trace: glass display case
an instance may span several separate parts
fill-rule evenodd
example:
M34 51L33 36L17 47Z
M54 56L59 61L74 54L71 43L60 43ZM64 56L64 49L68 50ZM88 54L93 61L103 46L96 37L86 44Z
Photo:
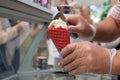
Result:
M72 76L68 75L67 73L63 73L60 71L54 69L54 64L48 62L48 57L50 56L50 48L54 49L52 52L51 54L55 53L59 53L55 50L56 49L53 45L52 47L50 46L51 42L46 33L46 29L49 23L52 19L53 13L51 10L41 6L35 3L31 0L3 0L1 1L0 2L0 17L5 18L9 19L7 20L21 21L26 21L30 23L30 25L26 27L25 28L24 32L21 32L20 37L19 35L20 39L18 43L17 41L18 47L18 52L14 54L12 61L13 64L11 66L7 66L7 61L6 55L1 52L0 53L0 80L72 80ZM111 77L105 75L104 77L100 75L96 74L79 74L81 75L77 75L77 80L102 80L103 78L109 80L111 80ZM4 50L6 46L0 46L0 51L2 51ZM53 59L52 57L50 58ZM50 61L53 62L52 60Z

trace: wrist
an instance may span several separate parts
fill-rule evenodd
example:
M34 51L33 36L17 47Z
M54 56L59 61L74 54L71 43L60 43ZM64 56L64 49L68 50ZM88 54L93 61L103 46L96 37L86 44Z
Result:
M92 36L89 37L91 37L90 40L93 40L94 36L95 38L96 32L96 28L91 24L89 24L90 28L91 28L93 33Z
M109 73L110 75L113 71L113 70L115 63L114 65L115 61L115 57L117 53L116 49L114 48L110 50L110 62Z
M17 31L21 31L22 30L22 26L19 24L18 23L15 27Z
M117 53L114 59L113 63L112 67L113 66L112 70L112 74L120 74L120 55L118 50Z
M91 24L89 24L90 29L91 27L91 32L92 32L90 36L89 37L81 38L86 41L90 41L93 40L96 34L96 28Z

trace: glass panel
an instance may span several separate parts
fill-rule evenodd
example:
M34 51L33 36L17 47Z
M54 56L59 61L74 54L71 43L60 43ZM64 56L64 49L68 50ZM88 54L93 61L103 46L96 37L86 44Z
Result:
M30 45L32 42L33 39L36 37L37 34L42 28L44 26L41 24L30 23L30 26L29 26L29 31L26 31L26 33L28 33L28 35L25 37L25 34L23 33L22 38L21 38L23 40L19 50L20 49L22 54L21 54L21 60L23 60L23 59L26 53L27 53L27 51L30 46ZM45 45L42 45L45 46ZM24 37L25 37L25 38ZM23 39L24 39L24 40ZM22 62L22 61L21 62Z
M33 23L17 20L5 18L0 17L0 79L7 77L13 74L17 73L19 68L23 62L25 56L27 52L27 51L31 45L31 44L33 41L33 40L36 36L38 32L42 29L43 25L42 23L40 24ZM39 53L45 49L46 49L46 45L44 43L46 42L41 42L40 45L43 45L38 47L38 53ZM44 37L42 41L46 41L44 39ZM16 32L16 29L20 29L18 30ZM45 39L47 38L46 36ZM35 54L38 55L40 54ZM46 57L46 54L45 55ZM34 67L34 64L33 65Z
M42 35L44 36L43 37L39 44L38 48L37 46L37 51L33 57L33 58L32 62L33 61L32 63L34 64L32 65L34 69L38 70L39 69L47 69L47 59L48 55L47 46L46 42L48 38L46 33ZM41 30L43 26L44 25L38 24L40 25L35 26L37 27L31 28L31 34L32 32L31 36L32 35L35 33L36 33L37 30ZM34 39L34 36L33 37Z

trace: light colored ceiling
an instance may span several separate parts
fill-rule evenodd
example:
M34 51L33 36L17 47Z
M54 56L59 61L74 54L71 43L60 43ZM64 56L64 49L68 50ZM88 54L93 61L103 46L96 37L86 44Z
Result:
M104 2L106 0L75 0L79 2L76 2L80 5L98 5ZM70 1L72 0L67 0Z
M104 2L106 0L67 0L68 4L69 3L72 1L75 1L75 3L78 3L74 5L87 5L85 6L94 5L98 5ZM52 5L55 6L61 5L60 4L60 0L50 0L52 1Z

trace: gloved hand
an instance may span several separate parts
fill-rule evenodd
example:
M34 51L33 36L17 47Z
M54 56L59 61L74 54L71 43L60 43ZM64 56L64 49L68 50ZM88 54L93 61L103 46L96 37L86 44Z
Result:
M99 74L104 73L109 73L110 69L110 63L113 64L110 62L111 54L111 50L97 45L93 44L89 42L85 41L86 42L82 42L70 44L66 46L66 47L62 49L61 54L62 59L59 64L60 64L61 67L63 72L67 72L71 75L74 75L82 73L101 73Z
M73 33L77 33L78 35L81 39L89 41L93 39L96 33L96 28L93 26L89 24L88 23L82 16L78 15L70 15L72 16L67 16L67 21L69 25L70 23L70 26L68 26L68 30Z

